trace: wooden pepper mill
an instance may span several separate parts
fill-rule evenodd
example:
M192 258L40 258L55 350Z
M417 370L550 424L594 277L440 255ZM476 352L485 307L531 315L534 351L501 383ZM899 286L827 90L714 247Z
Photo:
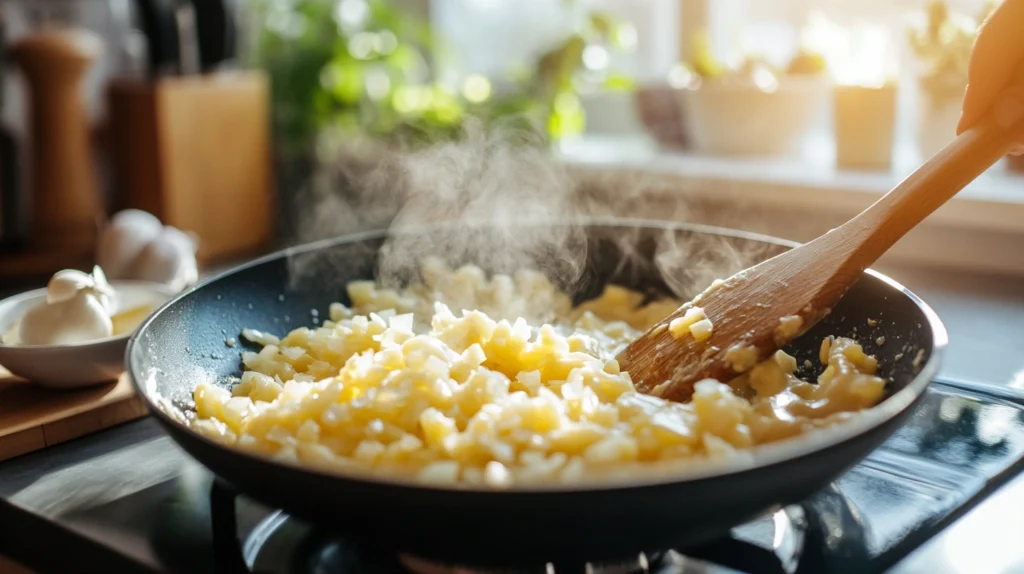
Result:
M86 73L102 52L103 42L98 36L86 30L53 28L32 33L15 41L10 50L13 59L23 72L29 92L31 157L31 195L30 243L32 249L71 254L92 252L99 220L102 215L102 203L90 151L89 119L84 103L84 80Z

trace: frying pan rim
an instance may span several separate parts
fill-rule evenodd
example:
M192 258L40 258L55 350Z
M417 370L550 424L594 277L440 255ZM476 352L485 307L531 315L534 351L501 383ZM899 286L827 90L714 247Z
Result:
M933 337L930 357L907 385L869 410L850 420L781 441L738 451L739 455L712 462L702 462L697 469L681 468L628 480L523 485L501 490L468 484L434 485L400 477L376 475L371 472L331 472L295 463L289 463L221 444L194 431L159 407L147 391L136 363L135 351L139 338L162 313L193 293L223 278L269 262L338 245L384 238L392 234L418 234L454 227L450 222L391 230L385 228L362 231L282 249L215 275L180 293L154 311L132 334L125 351L126 370L136 391L161 425L185 433L192 438L234 457L246 458L255 463L273 465L284 471L308 473L324 480L347 481L421 492L470 495L497 494L508 496L591 494L599 492L665 487L724 477L769 467L816 454L858 437L898 416L918 400L937 373L948 342L948 334L938 314L917 295L895 280L872 269L864 272L906 296L924 315ZM754 241L791 248L799 243L756 233L700 224L636 218L589 217L567 222L563 220L537 220L515 223L521 226L574 224L584 227L622 227L700 233Z

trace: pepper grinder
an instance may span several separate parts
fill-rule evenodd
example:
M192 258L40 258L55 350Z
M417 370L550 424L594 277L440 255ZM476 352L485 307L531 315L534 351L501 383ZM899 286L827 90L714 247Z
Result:
M0 254L23 248L24 232L23 202L18 159L18 144L10 130L0 120ZM6 74L8 63L5 13L0 5L0 112L5 107L4 93Z
M33 249L69 254L92 252L102 209L102 203L90 151L89 121L84 99L84 81L86 73L103 51L103 43L99 36L84 29L72 28L46 28L16 40L11 47L11 56L23 72L29 92L31 156L31 195L30 242Z

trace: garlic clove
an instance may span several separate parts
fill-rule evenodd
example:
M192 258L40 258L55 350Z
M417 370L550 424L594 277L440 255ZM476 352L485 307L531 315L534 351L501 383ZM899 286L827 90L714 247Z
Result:
M91 275L96 287L99 289L109 289L110 286L105 273L102 268L98 265L94 265Z
M190 232L186 232L174 227L168 226L164 228L161 239L174 243L179 246L182 251L193 255L197 252L198 240L195 234Z
M105 274L100 266L96 265L93 269L92 275L93 285L87 291L96 297L105 310L108 315L112 315L116 312L117 300L116 292L107 280Z
M113 309L116 293L107 281L105 275L100 267L94 266L92 274L72 269L61 270L54 275L47 284L47 303L56 303L73 298L80 292L88 292L97 297L106 308Z
M52 304L71 299L81 290L92 287L94 283L93 277L87 273L78 270L70 269L58 271L49 281L47 287L47 303Z
M110 337L113 333L113 323L103 304L95 295L81 291L77 296L51 304L39 305L28 311L21 319L18 336L22 344L31 345L59 345L80 343Z
M163 283L176 290L180 290L193 284L198 280L198 269L195 256L196 248L196 241L187 234L173 227L164 227L161 235L146 245L127 272L130 277Z
M130 278L125 274L148 243L160 236L164 227L159 219L147 212L133 209L128 209L115 214L108 225L103 229L98 240L96 256L98 265L102 267L111 278L118 279Z

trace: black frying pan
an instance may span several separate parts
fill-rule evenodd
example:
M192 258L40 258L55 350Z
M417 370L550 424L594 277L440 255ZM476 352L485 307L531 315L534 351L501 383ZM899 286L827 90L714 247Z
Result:
M355 279L373 277L377 254L386 233L366 233L309 245L272 255L197 286L160 309L140 327L127 351L128 371L159 422L186 451L243 493L339 534L434 559L489 566L516 566L620 559L644 551L686 547L704 542L779 506L794 503L823 488L885 440L909 416L936 370L946 339L945 329L932 311L912 293L881 275L868 271L825 320L786 349L801 362L816 357L823 335L855 336L880 362L880 374L892 381L882 405L846 425L761 448L754 460L658 481L639 477L631 484L501 492L483 490L430 488L381 478L330 475L280 463L215 444L178 423L175 417L189 407L196 384L240 374L239 349L224 344L246 327L284 334L285 330L310 323L311 308L325 316L329 302L346 300L344 284ZM603 219L587 224L588 258L583 278L576 285L577 300L597 295L605 283L617 283L653 293L668 291L651 259L667 239L682 241L693 261L717 260L723 275L789 248L785 242L739 232L671 223ZM615 238L631 237L627 264ZM429 242L437 230L419 232ZM884 334L887 342L879 347L875 340ZM877 327L868 327L868 318L878 320ZM516 233L531 233L527 225Z

